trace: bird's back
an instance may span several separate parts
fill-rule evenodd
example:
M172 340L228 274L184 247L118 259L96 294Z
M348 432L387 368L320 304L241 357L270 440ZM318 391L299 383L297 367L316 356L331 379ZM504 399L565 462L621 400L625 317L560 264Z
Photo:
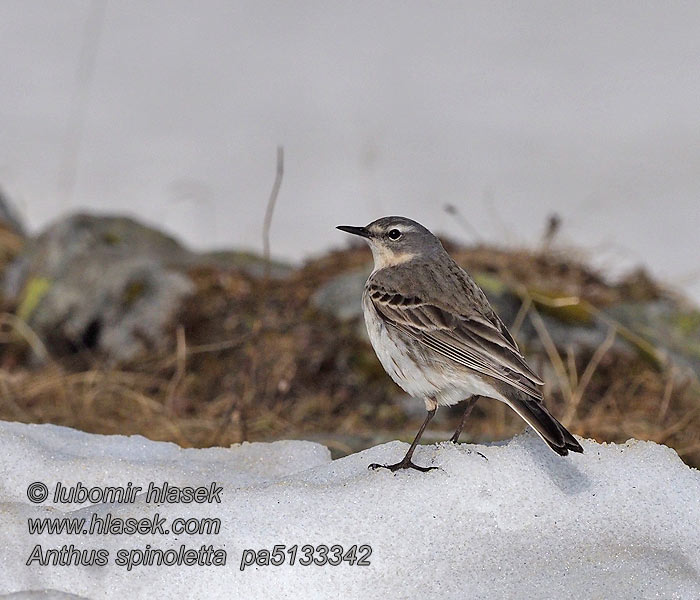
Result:
M484 293L469 274L456 263L445 251L442 257L420 257L388 269L376 270L370 277L367 283L407 297L414 297L443 309L452 314L467 317L478 315L492 322L500 321Z

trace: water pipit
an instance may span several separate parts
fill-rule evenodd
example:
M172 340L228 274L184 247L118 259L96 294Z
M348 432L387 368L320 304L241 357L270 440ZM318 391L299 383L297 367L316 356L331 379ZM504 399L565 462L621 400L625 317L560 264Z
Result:
M469 413L479 397L493 398L506 403L559 455L567 455L569 451L583 452L582 447L566 428L553 417L544 405L541 389L543 382L527 364L514 339L489 303L484 293L469 275L447 253L437 237L419 223L403 217L392 216L378 219L365 227L339 226L340 230L363 237L369 243L374 259L374 268L366 283L362 298L363 311L370 341L383 367L395 382L409 395L425 400L427 415L404 458L398 463L390 465L371 464L369 468L386 468L393 471L409 468L426 471L437 467L421 467L412 462L413 453L426 427L439 406L450 406L466 399L464 416L451 441L456 443Z

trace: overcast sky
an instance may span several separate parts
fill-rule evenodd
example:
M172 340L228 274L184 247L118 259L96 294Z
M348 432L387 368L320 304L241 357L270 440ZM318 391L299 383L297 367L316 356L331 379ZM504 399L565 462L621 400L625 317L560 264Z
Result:
M14 199L33 231L67 210L127 211L169 230L194 247L261 247L260 228L274 173L275 145L286 147L286 170L272 232L274 254L299 259L345 241L336 224L363 224L385 214L401 214L418 219L432 229L469 239L468 231L442 210L446 202L456 205L485 241L534 244L541 235L547 215L555 211L563 218L563 240L615 257L611 265L638 262L700 298L700 4L692 2L453 2L235 2L0 0L0 184Z

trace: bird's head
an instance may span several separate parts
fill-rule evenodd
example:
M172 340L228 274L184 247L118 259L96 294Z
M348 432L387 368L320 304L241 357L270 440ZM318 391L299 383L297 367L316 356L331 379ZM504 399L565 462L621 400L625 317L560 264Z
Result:
M365 238L371 249L373 256L376 270L398 265L416 258L425 257L444 250L439 240L430 231L420 224L408 218L397 216L391 216L378 219L364 227L348 226L338 226L337 229Z

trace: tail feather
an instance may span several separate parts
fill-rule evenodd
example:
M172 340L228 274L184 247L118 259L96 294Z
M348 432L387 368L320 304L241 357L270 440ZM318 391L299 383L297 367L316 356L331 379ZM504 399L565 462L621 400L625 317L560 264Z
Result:
M569 451L582 453L583 449L574 437L557 419L553 417L542 403L535 399L519 394L517 398L509 397L508 403L520 417L524 419L550 447L554 451L563 456L567 455Z

